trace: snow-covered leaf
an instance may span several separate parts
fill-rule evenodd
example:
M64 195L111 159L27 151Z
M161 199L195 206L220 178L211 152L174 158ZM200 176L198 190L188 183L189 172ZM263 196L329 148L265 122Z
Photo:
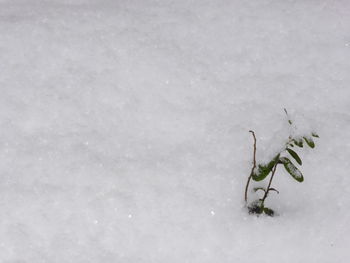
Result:
M308 137L304 137L305 142L307 143L310 148L314 148L315 146L315 144L312 138L310 137L306 138Z
M279 191L274 188L269 188L269 191L274 191L278 193L279 195Z
M298 168L287 158L285 157L281 157L280 160L283 164L286 170L293 178L299 182L303 182L304 179L302 174Z
M299 165L302 165L302 162L300 158L296 152L291 149L287 148L288 153L296 160Z
M255 193L256 192L259 190L263 190L261 191L266 192L266 190L262 187L257 187L253 189Z
M295 138L297 139L293 139L293 142L296 144L294 145L298 145L297 146L302 148L303 146L303 142L301 138Z
M271 161L266 165L258 165L258 168L253 172L252 179L255 181L260 181L266 178L278 161L279 157L279 155L278 155Z

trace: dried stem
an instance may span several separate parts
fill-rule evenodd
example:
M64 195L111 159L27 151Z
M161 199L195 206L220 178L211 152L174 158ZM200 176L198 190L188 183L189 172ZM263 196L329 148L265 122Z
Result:
M256 167L256 137L254 131L251 130L248 132L252 133L253 139L254 139L254 143L253 148L254 146L253 153L253 166L251 170L251 172L248 178L245 189L245 193L244 197L245 199L245 203L247 203L247 195L250 181L252 177L254 170Z

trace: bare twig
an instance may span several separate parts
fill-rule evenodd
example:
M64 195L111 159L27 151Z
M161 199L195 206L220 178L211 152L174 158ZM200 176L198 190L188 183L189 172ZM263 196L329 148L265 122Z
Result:
M251 170L251 172L248 178L245 189L245 196L244 194L245 203L247 203L247 195L250 181L254 172L254 170L256 167L256 137L254 131L251 130L248 132L252 133L253 139L254 139L254 143L253 148L254 146L253 153L253 166Z

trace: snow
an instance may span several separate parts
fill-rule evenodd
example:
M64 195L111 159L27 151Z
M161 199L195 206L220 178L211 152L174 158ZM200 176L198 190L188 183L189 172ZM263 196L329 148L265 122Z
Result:
M350 113L350 33L350 1L308 1L150 0L113 1L109 0L54 0L50 1L20 0L0 0L0 9L0 229L0 262L10 263L163 262L270 262L346 262L350 239L348 203L350 199L349 155ZM279 169L272 185L281 193L272 193L266 203L280 214L274 218L249 216L244 208L244 187L251 168L253 143L249 129L257 134L258 160L264 163L279 150L290 130L283 108L288 110L297 127L295 134L317 132L321 138L315 139L316 149L305 148L298 152L303 160L302 171L305 181L299 183Z

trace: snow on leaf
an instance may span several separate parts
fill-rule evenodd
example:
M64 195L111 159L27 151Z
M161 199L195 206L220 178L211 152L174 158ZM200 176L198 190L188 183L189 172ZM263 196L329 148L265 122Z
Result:
M283 164L286 170L293 178L299 182L303 182L304 179L302 174L298 168L287 158L285 157L281 157L280 160Z

